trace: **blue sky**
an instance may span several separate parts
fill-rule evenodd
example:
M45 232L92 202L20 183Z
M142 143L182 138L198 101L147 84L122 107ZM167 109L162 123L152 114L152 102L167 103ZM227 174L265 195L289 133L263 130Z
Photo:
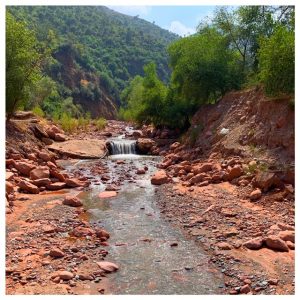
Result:
M139 15L139 17L148 21L153 22L157 25L165 29L167 29L180 35L184 36L195 33L196 28L200 21L207 17L211 17L216 6L107 6L116 11L129 15L134 16Z

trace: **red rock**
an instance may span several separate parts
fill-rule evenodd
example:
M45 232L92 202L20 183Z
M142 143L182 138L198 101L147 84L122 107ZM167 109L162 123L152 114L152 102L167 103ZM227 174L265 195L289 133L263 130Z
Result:
M138 151L144 154L150 153L149 152L154 145L155 145L155 141L151 139L147 138L139 138L136 144Z
M47 162L52 160L53 159L53 155L48 154L50 153L44 152L40 151L42 152L38 152L38 157Z
M138 169L138 171L137 169L136 174L141 175L141 174L145 174L147 172L142 168Z
M164 184L169 182L169 179L165 171L163 170L159 170L161 171L157 171L151 178L151 183L154 185L159 185Z
M56 183L52 183L46 186L47 189L50 190L57 190L64 189L66 187L66 183L62 182L54 182Z
M295 229L295 227L288 224L281 223L277 223L278 228L282 230L290 230L294 231Z
M75 178L68 178L64 180L66 181L65 182L68 187L73 187L71 188L83 186L85 184L79 180Z
M216 244L217 247L222 250L230 250L234 248L229 244L230 243L225 242L220 242Z
M43 232L46 233L53 233L57 231L57 228L51 225L47 225L43 226Z
M243 170L241 166L237 165L233 167L228 169L228 173L224 176L224 179L230 181L241 176L243 174Z
M268 236L265 240L266 246L271 249L274 250L282 251L287 252L289 251L289 249L285 242L277 236L271 235L272 236Z
M9 194L13 192L14 190L14 186L11 182L7 181L6 182L6 192Z
M115 191L102 191L104 192L100 192L98 196L98 197L102 199L103 198L109 198L117 196L117 192Z
M265 192L269 190L270 188L275 187L281 187L282 184L280 180L275 173L269 172L262 172L262 171L257 173L255 178L254 183L255 186L260 188L261 190Z
M201 182L205 176L205 174L203 173L199 174L198 174L193 177L190 179L190 183L195 184Z
M29 176L31 170L35 168L35 165L22 161L18 161L14 163L14 167L17 169L20 174L24 175Z
M63 133L62 132L59 128L54 125L51 126L46 129L46 131L49 137L52 137L50 138L55 139L55 134L59 133Z
M51 177L57 178L58 179L62 182L65 182L66 179L65 176L56 169L56 165L55 168L50 169L50 173ZM48 161L47 164L49 163Z
M27 192L34 194L38 194L39 192L39 188L35 185L27 181L23 180L21 180L18 185L20 189L21 189Z
M49 178L50 174L49 169L47 166L40 166L30 171L30 179L34 180L36 179Z
M254 238L256 239L252 239L247 241L242 245L245 247L252 250L257 250L262 248L263 243L263 239L261 238Z
M6 171L6 178L5 179L9 181L9 180L13 179L14 175L14 173L12 172Z
M110 262L104 261L100 261L102 262L96 262L96 263L100 268L106 272L110 273L111 272L117 271L120 268L115 264Z
M209 185L209 181L206 180L198 184L199 187L201 187Z
M60 133L56 133L54 137L54 140L57 141L61 141L62 142L66 140L66 136L65 135Z
M58 248L52 248L49 253L50 256L56 258L60 258L65 256L64 252Z
M48 146L53 144L53 140L49 138L43 137L42 136L41 140L44 144L48 145Z
M240 293L245 294L249 293L251 290L249 284L245 284L247 285L242 286L240 290Z
M40 179L32 180L32 183L37 186L39 187L42 186L46 186L50 184L51 184L51 180L48 178L44 178Z
M110 234L106 231L103 229L96 229L96 236L99 238L103 238L103 237L107 239L110 237Z
M85 274L81 274L83 273L79 274L78 275L80 280L87 280L92 281L94 279L93 275Z
M289 249L294 250L295 248L295 244L294 243L290 241L286 241L286 243L289 248Z
M261 190L257 188L256 190L255 188L255 190L251 192L250 197L251 200L258 200L262 195L262 194Z
M74 277L73 273L66 271L60 271L58 274L60 278L60 279L65 280L69 280L73 278Z
M173 142L175 143L171 144L170 149L173 150L179 147L180 145L180 143L178 142Z
M295 231L291 231L288 230L284 231L279 232L278 236L280 236L278 237L285 241L290 241L294 243L295 243Z
M47 161L47 163L46 163L49 168L52 169L54 168L55 170L57 168L56 164L51 161Z
M66 205L74 207L78 207L83 205L82 201L78 198L75 196L71 196L67 195L67 197L66 195L63 201L63 204Z
M80 237L91 236L95 233L94 232L91 228L83 227L79 226L79 227L74 228L72 232L73 235L77 237Z
M213 164L211 163L205 163L196 168L196 174L203 173L213 170L212 169Z

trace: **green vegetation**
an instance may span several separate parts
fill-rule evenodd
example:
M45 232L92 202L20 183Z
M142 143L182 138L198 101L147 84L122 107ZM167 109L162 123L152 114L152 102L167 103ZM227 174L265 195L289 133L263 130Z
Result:
M40 67L44 78L37 84L31 87L29 97L20 97L26 102L25 109L31 109L36 105L40 105L47 115L55 116L64 112L66 105L72 117L78 117L80 109L78 104L86 110L91 109L92 117L97 118L99 117L92 108L105 105L105 99L108 98L118 105L120 101L120 93L134 76L143 74L143 66L152 61L156 63L159 77L166 82L169 78L170 72L168 67L167 48L168 44L179 37L153 24L136 17L127 16L113 11L105 7L99 6L11 6L6 9L19 22L15 24L22 24L22 30L9 30L10 34L6 47L23 46L22 50L26 56L22 64L16 63L20 69L33 63L25 59L35 60L39 58L40 52L36 50L35 45L37 41L47 45L51 55L49 60ZM33 71L29 82L40 80ZM7 25L10 29L11 17Z
M173 42L168 49L170 66L172 71L171 78L167 86L160 82L155 71L155 63L145 65L145 77L138 76L134 78L121 94L122 104L120 111L120 117L142 123L152 123L157 126L166 126L176 128L187 128L190 124L189 119L202 104L214 103L229 90L236 89L252 84L264 84L267 93L274 96L283 93L294 93L294 46L294 7L284 6L277 7L267 6L242 6L233 10L223 7L217 9L211 23L200 23L196 34Z
M99 118L93 122L97 129L100 130L104 129L107 123L106 119L105 119L101 117Z
M294 32L289 30L283 26L279 26L270 38L261 39L261 47L259 51L260 70L259 74L262 82L264 83L266 91L269 95L277 95L280 93L294 93L295 77L295 37Z

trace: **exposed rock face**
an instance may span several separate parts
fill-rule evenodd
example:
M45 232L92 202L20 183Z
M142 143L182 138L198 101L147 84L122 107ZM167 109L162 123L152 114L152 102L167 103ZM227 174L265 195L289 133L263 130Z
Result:
M31 169L30 175L30 179L34 180L38 179L49 178L50 174L49 169L47 166L41 166L36 168L32 170Z
M82 201L78 198L74 196L68 196L68 195L64 198L63 203L65 205L66 205L74 207L79 207L83 205Z
M155 146L155 141L151 139L147 138L139 138L137 141L136 147L140 153L145 154L149 153L152 147Z
M159 185L164 184L169 182L169 178L164 170L159 170L161 171L158 171L153 175L151 179L151 183L154 185Z

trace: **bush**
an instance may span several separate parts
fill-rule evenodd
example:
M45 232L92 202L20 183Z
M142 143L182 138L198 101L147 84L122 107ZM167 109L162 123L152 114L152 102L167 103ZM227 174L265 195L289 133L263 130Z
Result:
M259 61L259 75L261 80L265 87L266 93L272 96L275 96L281 93L294 93L295 77L295 36L294 31L290 30L283 26L279 26L270 38L265 38L260 40Z
M97 129L100 130L104 129L107 123L107 120L104 118L100 117L100 118L94 121L94 123Z
M45 115L44 111L42 110L40 106L35 106L32 111L35 115L40 117L44 117Z
M69 133L73 132L77 130L78 126L79 123L77 119L73 118L69 115L65 113L63 113L63 114L59 120L59 122L61 126L64 131Z

